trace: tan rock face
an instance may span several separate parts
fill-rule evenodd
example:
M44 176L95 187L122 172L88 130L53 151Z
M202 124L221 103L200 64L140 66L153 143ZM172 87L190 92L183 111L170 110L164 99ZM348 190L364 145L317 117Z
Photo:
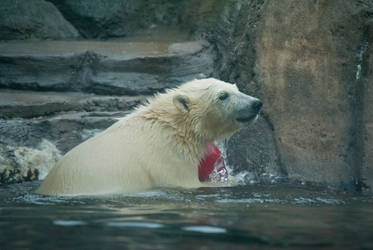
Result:
M327 183L334 185L353 183L359 178L354 159L356 150L355 127L356 106L359 100L356 100L356 56L359 48L363 26L363 10L366 6L362 3L358 4L347 1L269 1L262 18L256 42L257 54L257 67L258 78L261 88L260 92L265 104L265 110L274 124L276 139L283 163L288 171L289 178L304 181Z

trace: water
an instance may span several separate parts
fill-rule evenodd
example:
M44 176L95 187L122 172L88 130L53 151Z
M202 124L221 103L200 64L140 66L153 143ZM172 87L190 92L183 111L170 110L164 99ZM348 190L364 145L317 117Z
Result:
M165 189L133 195L127 195L99 197L83 197L67 198L36 195L34 191L40 183L34 182L0 187L0 250L17 249L231 249L270 249L287 248L298 249L302 248L319 249L373 249L373 197L334 193L329 191L284 185L274 185L264 186L258 185L240 186L232 188L207 188L192 190Z
M367 41L363 41L361 45L357 55L357 62L355 78L356 80L360 80L361 76L362 66L364 53L367 51L369 43Z

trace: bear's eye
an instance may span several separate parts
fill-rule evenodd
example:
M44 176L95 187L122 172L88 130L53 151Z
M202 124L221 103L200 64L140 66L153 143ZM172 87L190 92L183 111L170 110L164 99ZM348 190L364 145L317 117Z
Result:
M222 101L225 100L229 97L229 94L226 92L222 92L223 93L220 93L218 98L220 98L218 99Z

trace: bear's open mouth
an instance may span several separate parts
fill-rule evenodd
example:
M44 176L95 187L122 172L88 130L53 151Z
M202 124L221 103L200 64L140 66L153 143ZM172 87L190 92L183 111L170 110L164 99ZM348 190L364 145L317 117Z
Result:
M239 122L244 123L245 123L250 121L256 118L257 114L253 114L253 115L243 117L239 117L235 119Z

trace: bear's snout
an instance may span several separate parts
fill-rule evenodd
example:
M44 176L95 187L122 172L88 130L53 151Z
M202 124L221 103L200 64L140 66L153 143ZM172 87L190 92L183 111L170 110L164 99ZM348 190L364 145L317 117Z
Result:
M259 112L261 109L263 105L263 103L258 99L255 100L251 102L253 103L251 105L254 112L259 113Z
M238 115L236 119L238 122L242 122L243 123L248 122L256 118L261 109L263 104L260 100L255 98L254 100L250 100L248 104L243 108L238 111Z

